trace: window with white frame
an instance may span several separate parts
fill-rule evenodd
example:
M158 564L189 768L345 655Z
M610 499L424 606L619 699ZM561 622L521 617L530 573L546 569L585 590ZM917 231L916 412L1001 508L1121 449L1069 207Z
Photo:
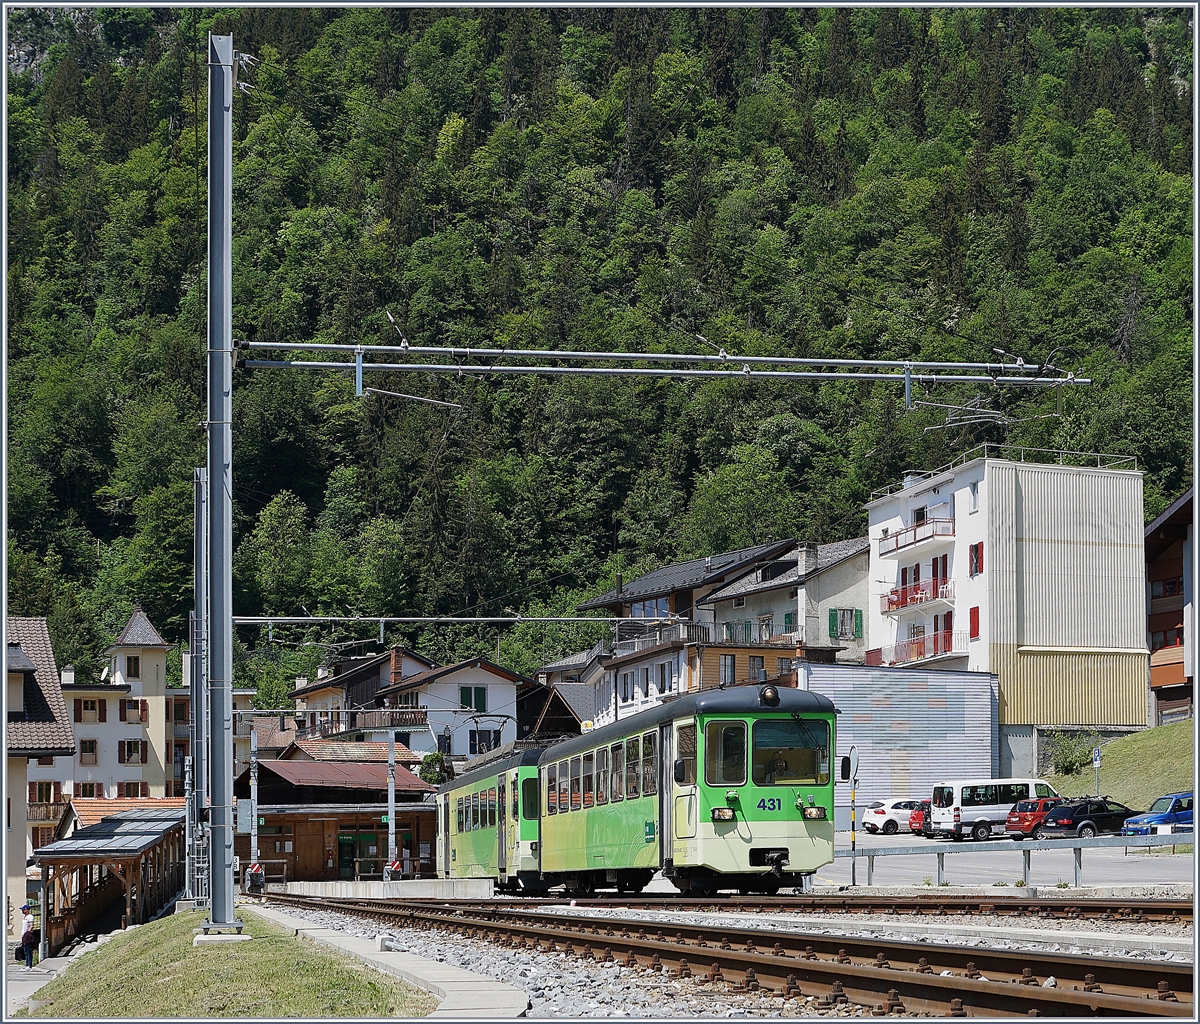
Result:
M659 670L659 675L658 690L660 694L670 692L672 688L672 674L671 670L672 666L670 662L663 662L658 666Z
M653 671L652 666L645 666L642 670L642 683L641 692L639 696L643 699L647 699L650 697L652 676Z
M733 607L737 608L741 608L745 607L746 601L745 597L743 596L741 597L735 597L733 600Z
M720 655L719 668L720 666L720 676L719 681L722 683L733 683L735 680L736 665L735 656L731 654L727 655Z
M142 790L142 782L125 782L123 785L123 795L127 798L137 798L141 796Z
M979 485L977 481L969 483L968 490L968 509L970 513L978 512L978 491Z
M99 795L97 792L98 784L94 782L85 782L80 784L80 796L86 798L96 798L98 795L103 796L102 791Z
M126 656L126 678L137 679L141 678L140 665L140 656Z
M137 740L125 740L121 741L124 748L124 763L129 764L135 764L142 763L141 750L141 741Z
M98 701L95 699L88 699L84 698L81 703L81 717L83 722L98 722Z
M623 672L621 675L621 698L623 702L629 702L632 698L632 672Z
M774 633L774 619L773 614L759 616L758 622L759 628L759 640L763 642L767 641Z
M93 766L97 764L97 739L81 739L79 745L80 764Z
M765 674L764 657L760 656L749 656L749 678L756 681L765 679Z

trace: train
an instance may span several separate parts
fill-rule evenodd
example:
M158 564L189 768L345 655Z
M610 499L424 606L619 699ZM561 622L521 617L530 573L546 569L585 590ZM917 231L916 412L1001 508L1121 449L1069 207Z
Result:
M498 891L535 895L560 886L581 896L605 889L637 893L660 871L682 893L713 894L724 890L771 894L786 885L803 887L817 869L833 861L834 841L832 752L835 748L837 709L825 695L789 687L744 684L683 695L601 728L543 746L505 752L443 784L436 793L438 832L436 859L439 878L492 878Z

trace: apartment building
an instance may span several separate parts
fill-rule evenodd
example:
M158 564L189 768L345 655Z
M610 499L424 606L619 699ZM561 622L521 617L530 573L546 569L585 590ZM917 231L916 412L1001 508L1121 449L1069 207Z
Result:
M1195 652L1191 631L1194 582L1191 572L1193 516L1193 488L1189 489L1145 528L1145 551L1147 586L1146 603L1146 632L1150 653L1150 712L1152 724L1164 724L1192 716Z
M1037 771L1041 736L1049 729L1086 727L1111 736L1146 726L1145 566L1143 553L1142 478L1132 458L986 446L937 471L907 474L902 482L878 492L866 506L869 520L871 601L869 605L867 666L919 666L995 673L998 678L999 766L1002 774Z
M61 686L75 742L74 756L59 756L30 767L28 781L49 793L56 784L62 794L91 799L124 799L183 795L183 758L189 754L189 696L185 689L166 686L166 654L169 648L143 610L138 606L107 653L109 662L99 679L80 679L71 665L63 668Z

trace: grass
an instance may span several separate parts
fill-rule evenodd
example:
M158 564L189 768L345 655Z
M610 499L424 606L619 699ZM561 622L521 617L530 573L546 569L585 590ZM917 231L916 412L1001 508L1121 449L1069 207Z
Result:
M1193 721L1185 720L1126 736L1103 745L1100 778L1100 792L1139 811L1145 810L1158 797L1168 793L1192 790L1194 768ZM1047 775L1046 779L1063 795L1095 795L1095 770L1088 766L1075 775Z
M193 931L204 921L205 911L175 914L116 937L72 963L65 972L37 993L37 1017L147 1017L192 1018L217 1017L385 1018L425 1016L436 1008L436 999L421 990L379 973L346 956L291 936L274 925L246 914L245 931L254 936L254 941L192 947ZM31 1016L25 1009L16 1016Z

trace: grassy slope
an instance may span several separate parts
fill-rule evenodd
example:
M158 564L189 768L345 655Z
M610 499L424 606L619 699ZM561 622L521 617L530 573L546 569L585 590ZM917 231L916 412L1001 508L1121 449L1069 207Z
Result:
M1144 810L1159 796L1172 792L1192 790L1194 777L1194 722L1189 720L1143 731L1103 745L1100 778L1100 792L1137 810ZM1047 775L1047 779L1063 795L1095 795L1095 771L1090 766L1074 776Z
M245 930L256 937L251 942L192 947L193 931L205 918L204 912L176 914L116 937L70 966L60 977L37 993L37 1000L49 1000L35 1015L51 1017L332 1017L385 1018L423 1016L435 1009L436 1001L426 993L374 971L346 957L290 936L275 926L247 914Z

